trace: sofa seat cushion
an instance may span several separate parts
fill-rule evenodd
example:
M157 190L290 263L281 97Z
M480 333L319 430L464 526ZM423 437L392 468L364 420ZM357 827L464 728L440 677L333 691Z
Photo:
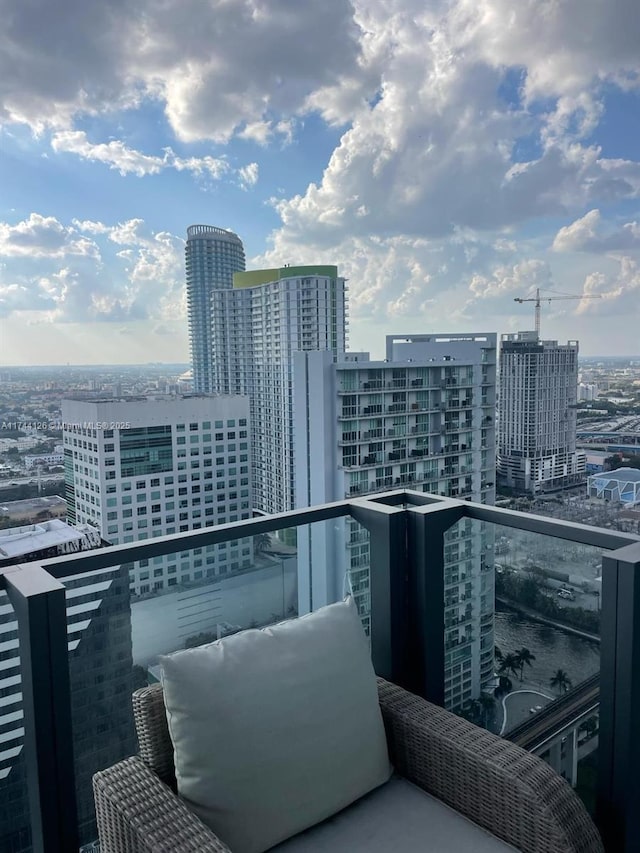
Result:
M451 853L518 853L515 848L492 835L445 804L404 779L394 776L391 780L329 819L273 848L269 853L335 853L342 850L353 853Z
M392 772L368 642L352 599L319 609L307 615L260 630L246 630L213 643L161 658L164 694L169 730L174 746L177 787L186 804L236 853L260 853L339 812L377 786L387 782Z

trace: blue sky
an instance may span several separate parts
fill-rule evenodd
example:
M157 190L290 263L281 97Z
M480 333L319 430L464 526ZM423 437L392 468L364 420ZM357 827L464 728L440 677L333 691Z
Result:
M29 6L9 0L0 46L0 364L186 361L188 356L184 294L183 248L187 225L198 222L233 228L245 242L249 266L312 262L335 262L350 280L350 345L380 355L386 332L509 331L532 327L532 306L514 304L514 296L528 296L537 288L596 297L544 305L543 336L580 340L583 354L640 354L640 20L633 0L555 0L541 17L537 0L453 0L425 5L413 0L338 0L327 7L281 0L169 0L159 7L142 0L133 7L118 0L86 5L77 0L60 0L55 15L43 0Z

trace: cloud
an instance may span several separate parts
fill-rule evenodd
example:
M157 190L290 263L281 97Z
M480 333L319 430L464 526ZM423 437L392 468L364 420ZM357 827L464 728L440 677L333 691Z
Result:
M0 43L0 120L26 123L38 131L48 126L68 131L75 116L138 106L144 99L160 102L177 137L184 141L211 139L224 143L236 132L260 122L276 123L301 111L309 94L359 71L360 35L349 0L338 0L329 4L298 4L285 0L238 0L226 3L203 3L198 0L167 0L162 5L145 0L135 4L114 0L88 5L76 0L61 0L54 9L44 0L35 0L28 8L19 0L6 0L3 11L4 25ZM147 168L138 161L134 168Z
M625 315L635 318L636 326L636 332L640 321L640 268L636 260L627 256L619 258L619 264L617 272L612 275L607 275L601 272L595 272L588 275L584 280L583 293L590 296L598 296L600 299L583 299L579 304L577 310L579 314L608 315ZM637 335L633 344L637 344Z
M0 221L0 257L16 257L36 259L41 258L60 258L70 255L75 255L99 259L99 251L95 242L76 234L74 228L64 226L54 217L31 213L28 219L21 221L14 225Z
M575 96L595 81L609 81L628 86L638 85L640 24L636 0L616 0L607 4L577 0L541 3L537 0L527 0L514 4L507 0L458 0L454 5L450 21L455 28L456 42L491 65L524 68L523 89L526 99L562 95Z
M627 252L636 249L640 249L640 224L635 221L626 223L621 226L609 227L603 222L599 209L593 209L586 214L569 225L561 228L557 233L554 239L552 248L558 252L587 252L600 253Z
M0 271L0 312L5 316L19 312L27 312L53 322L125 322L150 319L160 324L185 317L183 259L184 241L168 232L150 233L142 220L136 218L112 226L102 222L73 220L71 225L66 225L53 218L33 213L29 219L14 225L0 222L0 251L8 260ZM26 256L33 258L34 271L29 273L23 264ZM84 234L92 235L91 241Z
M259 166L255 161L238 170L241 189L247 190L253 187L257 183L259 175Z
M495 268L490 276L482 275L474 275L471 280L469 288L474 297L481 299L501 297L516 294L521 297L525 297L536 288L548 288L552 282L551 272L548 265L545 261L537 259L525 259L512 266L499 266Z
M199 177L204 176L218 180L231 171L230 165L224 157L216 158L211 156L183 158L176 155L171 148L165 148L162 156L145 154L129 147L120 140L112 140L107 143L91 143L84 131L60 131L53 134L51 141L52 148L58 153L71 153L91 161L102 163L117 171L123 176L131 174L140 177L157 174L168 169L189 172ZM238 172L241 182L245 179L241 168ZM251 164L244 169L251 169Z

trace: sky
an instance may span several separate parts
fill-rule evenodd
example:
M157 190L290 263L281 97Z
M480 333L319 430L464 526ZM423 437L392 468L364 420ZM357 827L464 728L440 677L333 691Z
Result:
M542 304L542 337L578 341L583 355L640 355L640 20L636 0L365 0L302 3L297 0L57 0L4 0L0 45L0 364L187 362L189 357L184 284L184 244L187 226L200 222L231 229L243 239L249 267L335 262L349 282L350 348L382 356L385 334L490 331L502 333L533 328L533 303L514 303L540 289L548 296L579 296Z

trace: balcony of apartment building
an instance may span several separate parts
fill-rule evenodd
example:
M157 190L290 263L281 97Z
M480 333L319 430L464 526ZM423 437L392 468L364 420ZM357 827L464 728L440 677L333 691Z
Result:
M65 586L71 578L99 584L106 568L165 560L170 555L185 566L209 545L223 552L232 542L253 536L254 563L250 569L217 575L130 605L132 660L131 690L158 679L158 656L247 628L261 628L342 599L348 567L336 568L335 550L326 550L327 537L342 530L342 545L364 549L349 565L361 567L353 589L362 619L368 623L371 659L378 676L421 699L402 700L413 711L397 725L407 727L413 714L427 721L413 745L442 743L444 760L435 762L427 775L437 790L477 805L485 824L518 832L505 791L513 789L529 803L525 817L539 832L508 849L552 851L544 835L556 819L554 800L565 797L561 774L574 783L597 826L607 853L630 853L640 846L640 743L636 723L640 701L640 537L404 489L367 496L369 482L362 482L345 501L1 569L2 616L15 622L15 652L20 660L19 711L22 724L13 740L0 742L0 754L12 751L2 785L12 782L11 761L22 761L29 802L28 828L35 853L70 853L95 838L94 816L87 812L86 790L93 772L104 770L104 748L113 764L129 757L118 753L119 734L110 720L97 714L94 740L76 741L77 709L73 703L67 623L78 603ZM136 809L125 845L112 850L223 850L181 837L185 846L165 847L148 826L162 823L170 785L145 808L145 788L132 783ZM482 606L493 593L492 559L486 556L482 574L465 564L472 546L461 546L456 559L450 545L475 531L493 529L499 566L496 614ZM543 605L553 594L532 576L532 557L539 568L568 575L580 601L561 606ZM82 701L95 712L108 685L97 683ZM111 655L109 632L95 645L95 656ZM442 710L447 698L468 720L459 719ZM469 662L473 653L484 682L475 684ZM577 628L589 610L592 628ZM532 593L520 608L518 589ZM526 751L547 757L548 765L533 759ZM578 668L576 646L586 644ZM602 848L575 844L575 852ZM579 591L579 569L583 568L584 590ZM428 731L431 725L438 728L436 741Z

